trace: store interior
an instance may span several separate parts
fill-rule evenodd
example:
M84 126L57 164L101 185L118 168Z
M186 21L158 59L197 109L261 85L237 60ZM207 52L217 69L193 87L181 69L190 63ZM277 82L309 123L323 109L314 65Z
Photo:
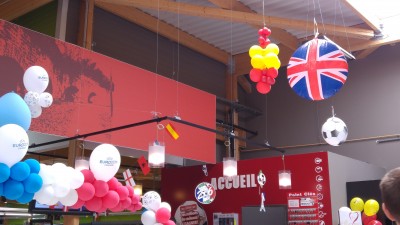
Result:
M9 178L1 179L4 174L0 164L0 224L76 224L215 225L286 224L337 225L379 225L392 224L382 212L379 181L387 171L400 166L398 161L400 110L398 85L400 66L399 31L400 13L398 3L391 0L363 3L357 0L278 1L252 0L23 0L19 1L0 1L0 66L2 70L0 86L0 144L11 139L3 136L13 133L1 128L14 119L20 121L21 110L8 106L14 103L3 96L20 96L29 109L29 124L24 128L30 143L17 142L25 147L26 154L9 164L7 150L0 151L1 162L11 168ZM124 206L119 192L119 205L102 209L106 200L96 193L84 200L89 191L80 185L73 189L73 176L56 176L61 183L69 179L68 191L74 189L78 199L83 204L75 209L49 206L43 207L46 197L59 195L39 196L45 186L54 185L44 178L40 189L29 192L30 201L11 199L17 191L5 185L11 179L18 180L19 173L13 166L30 159L41 164L40 170L63 164L77 169L79 158L89 163L104 143L114 145L120 159L115 167L111 156L102 155L103 167L89 175L83 172L84 182L106 181L108 193L117 189L111 189L111 179L128 190L129 205ZM41 66L48 74L48 86L40 92L49 92L53 103L41 107L39 112L32 108L26 92L32 92L25 75L31 66ZM315 70L324 75L316 81L305 79L296 66L304 59L307 65L316 37L319 41L318 54L330 51L336 53L317 60L336 60L338 68ZM166 161L157 166L151 162L150 149L164 148ZM168 213L159 205L153 209L147 198L159 198L169 206ZM226 173L225 167L229 162L236 166L233 176ZM128 189L130 177L134 180L136 189ZM210 195L198 197L207 188ZM24 185L25 193L35 185ZM267 59L267 47L274 57ZM327 125L335 121L335 130ZM257 62L258 52L264 58ZM311 66L305 69L310 74Z

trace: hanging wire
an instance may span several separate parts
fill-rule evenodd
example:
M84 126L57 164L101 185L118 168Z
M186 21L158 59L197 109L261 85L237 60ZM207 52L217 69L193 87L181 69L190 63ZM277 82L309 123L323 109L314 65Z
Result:
M177 68L176 85L176 114L175 116L179 117L179 84L180 66L180 4L178 4L178 35L177 39L178 44L177 49Z
M156 36L156 57L155 76L155 95L154 108L154 112L153 117L157 118L158 117L157 106L158 88L158 73L159 55L159 31L160 13L160 4L159 0L157 2L157 17ZM156 132L156 142L158 139L159 134L159 130L157 127ZM158 126L158 123L157 124Z
M307 11L306 22L307 20L306 27L306 37L310 36L309 31L309 22L308 24L309 20L310 4L310 0L308 0L307 3Z
M325 35L326 33L326 31L323 18L321 7L320 2L320 0L318 0L318 4L319 10L321 21L323 27L323 31Z
M336 117L335 116L334 106L332 104L331 108L332 112L332 117Z
M234 106L233 101L235 100L234 97L233 88L234 84L233 79L234 74L233 73L233 62L234 64L233 57L233 22L232 17L233 5L232 0L230 2L231 6L230 4L230 53L229 68L229 73L231 77L231 105L230 109L231 113L230 112L231 118L231 127L230 134L234 134L234 111ZM229 139L229 158L231 155L231 149L230 136ZM235 157L235 149L233 149L233 157Z
M342 18L342 22L345 30L347 45L348 43L348 48L349 52L351 50L350 45L349 39L345 23L343 13L341 6L341 4L342 3L338 2L341 15Z
M283 153L282 157L283 167L284 172L286 170L285 167L285 155Z
M263 0L262 3L262 8L263 22L263 26L266 27L265 16L265 0Z

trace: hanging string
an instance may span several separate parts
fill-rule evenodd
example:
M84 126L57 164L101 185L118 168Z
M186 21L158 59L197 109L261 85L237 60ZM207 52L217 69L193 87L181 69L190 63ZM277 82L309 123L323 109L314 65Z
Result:
M159 0L158 0L157 10L157 17L156 36L156 59L155 78L155 96L154 109L154 113L153 117L155 118L158 117L157 106L158 88L158 72L159 54L159 31L160 13L160 5ZM159 130L157 127L156 132L156 141L158 140ZM157 124L158 126L158 123Z
M283 153L282 157L283 167L284 172L285 170L285 156Z
M265 16L265 1L263 0L262 3L262 8L263 22L263 26L266 27Z
M332 112L332 117L336 117L335 116L334 106L333 105L331 106Z
M316 129L317 140L318 138L319 143L322 143L320 132L321 129L319 125L320 124L319 117L320 119L319 114L319 106L318 108L319 102L317 102L315 103L316 107L316 114L317 118Z
M326 31L323 18L321 7L320 2L320 0L318 0L318 4L319 10L321 21L323 27L323 31L325 35L326 33Z
M306 37L309 37L310 36L309 31L309 22L308 24L309 20L310 4L310 0L308 0L307 3L307 11L306 22L307 20L306 27Z
M338 2L341 15L343 25L345 30L347 45L348 45L348 49L349 51L351 50L350 45L349 38L348 36L346 27L344 19L343 12L341 7L341 3L339 2Z
M230 7L230 56L228 68L230 76L231 76L231 109L230 107L231 113L230 112L231 118L231 130L228 132L232 135L233 134L234 135L234 111L234 105L233 103L235 99L234 98L233 88L234 84L233 79L234 74L233 73L233 62L234 64L233 57L233 24L232 17L233 5L232 0L230 2L231 6ZM231 146L229 143L229 158L231 155ZM233 151L233 157L235 157L235 148ZM236 140L232 141L235 142L235 141Z
M179 117L179 84L180 66L180 4L178 4L178 36L177 57L177 68L176 85L176 116Z
M314 38L317 38L319 34L318 27L318 25L314 16Z

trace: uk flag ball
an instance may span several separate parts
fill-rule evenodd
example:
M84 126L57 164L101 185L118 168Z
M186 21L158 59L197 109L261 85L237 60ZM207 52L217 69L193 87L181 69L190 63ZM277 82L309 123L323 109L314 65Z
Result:
M287 76L290 87L300 96L309 100L321 100L326 99L336 94L341 88L347 79L348 71L348 64L342 51L334 44L325 40L316 38L304 44L294 52L288 64L287 71Z
M331 117L323 124L322 129L322 135L325 141L330 145L334 146L338 146L345 142L347 138L348 134L348 130L346 124L340 119L336 117Z

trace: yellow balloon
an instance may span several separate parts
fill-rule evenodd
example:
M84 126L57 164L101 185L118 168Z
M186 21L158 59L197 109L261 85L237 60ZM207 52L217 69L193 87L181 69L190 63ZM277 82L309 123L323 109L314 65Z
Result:
M360 211L360 212L364 210L364 202L361 198L357 197L355 197L351 199L350 203L350 207L352 211Z
M266 54L270 53L274 53L276 55L280 54L279 53L279 49L278 45L274 44L275 43L271 43L267 45L264 51Z
M266 68L274 68L279 69L281 64L279 59L277 55L273 53L268 53L268 54L264 56L264 61Z
M364 205L364 211L365 215L370 216L375 215L379 210L379 204L376 200L372 199L370 199L366 201Z
M249 52L250 57L252 58L256 55L262 55L262 53L263 49L258 45L254 45L250 47Z
M254 55L251 59L251 64L253 68L260 69L264 69L265 67L264 58L260 55L256 54L258 55Z

